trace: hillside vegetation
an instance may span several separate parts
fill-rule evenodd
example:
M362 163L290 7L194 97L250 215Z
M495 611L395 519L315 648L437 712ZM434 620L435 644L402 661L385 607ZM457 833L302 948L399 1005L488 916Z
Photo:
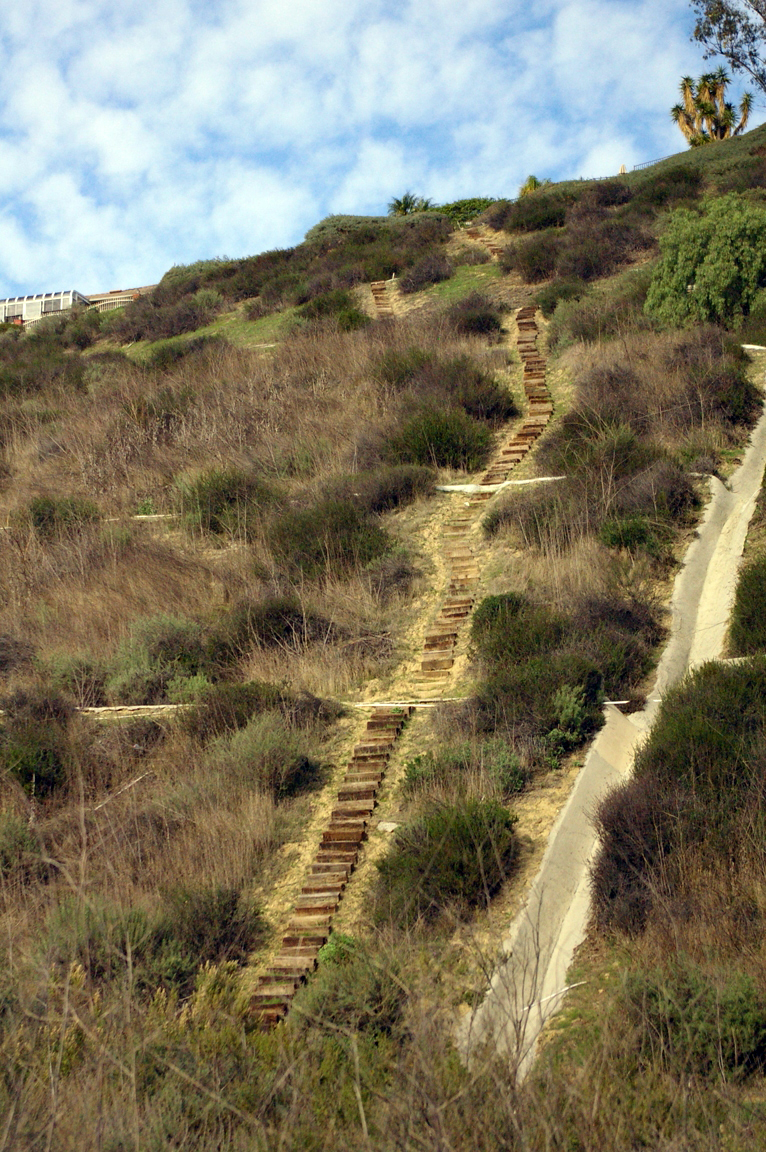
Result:
M489 1051L466 1070L454 1049L455 1021L485 993L505 928L523 894L607 698L642 705L666 630L669 587L707 496L706 475L730 472L763 405L756 367L740 344L766 342L766 278L760 264L766 205L766 129L616 179L545 185L519 200L471 200L399 218L328 217L294 248L170 269L152 294L115 313L62 316L26 333L0 325L0 1034L0 1149L590 1149L756 1148L765 1135L766 973L763 962L763 559L756 539L742 573L730 643L752 662L703 669L668 697L632 778L594 813L603 840L594 875L595 917L574 995L525 1083ZM315 973L299 991L285 1023L264 1031L248 999L277 942L369 703L422 697L412 666L444 585L444 527L464 499L436 486L476 480L525 406L513 313L536 302L555 413L517 475L562 479L491 496L475 544L480 590L442 702L407 721L389 766L379 813L394 831L375 830ZM368 284L391 279L392 317L379 314ZM739 264L720 250L724 224L739 236ZM677 284L670 273L689 249L697 256ZM723 303L707 286L729 276ZM98 708L135 708L116 721Z

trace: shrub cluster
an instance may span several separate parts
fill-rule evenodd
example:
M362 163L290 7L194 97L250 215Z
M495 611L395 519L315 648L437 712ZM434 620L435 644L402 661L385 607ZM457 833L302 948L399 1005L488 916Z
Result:
M650 735L638 754L633 778L607 796L598 809L596 822L602 846L593 873L594 902L600 926L628 933L641 932L652 914L674 915L674 909L692 899L688 889L696 870L714 869L735 860L740 868L752 857L760 871L764 862L763 839L751 833L762 822L762 801L766 781L766 659L754 656L749 663L738 665L706 664L667 694Z
M323 498L308 507L288 510L271 520L267 529L269 545L274 555L290 574L297 577L320 578L328 574L345 574L361 569L391 549L392 541L377 519L350 499Z
M397 431L388 438L387 453L392 460L433 467L442 467L473 472L481 468L488 458L491 446L491 435L488 428L459 408L444 410L426 405L403 421Z
M507 271L516 271L526 283L536 283L555 276L569 283L576 281L588 282L612 274L635 253L645 250L654 244L651 236L635 224L607 213L605 208L585 202L581 202L567 212L567 227L549 229L518 239L506 250L500 265Z
M376 914L379 921L404 928L422 921L429 923L448 912L460 918L467 918L476 908L487 904L510 873L518 853L514 817L496 800L475 800L451 805L437 806L412 823L398 830L391 851L377 864L379 879Z
M447 319L459 335L476 335L489 336L502 330L501 312L497 305L480 293L472 292L451 306L446 313Z
M730 625L730 634L731 644L735 655L748 655L766 650L766 556L759 556L745 564L739 574Z
M376 370L380 380L403 395L404 404L398 425L387 437L383 451L390 461L433 467L448 467L472 471L480 468L487 458L491 444L489 429L500 425L518 413L512 396L491 373L464 354L449 359L435 356L414 347L402 351L388 350L379 359Z
M641 603L595 597L583 599L566 616L525 596L511 593L484 598L474 614L471 633L473 649L482 675L473 706L477 726L484 731L502 731L543 740L550 761L582 742L601 725L601 706L605 690L609 695L633 690L647 670L660 629L652 612Z
M410 294L450 278L453 273L452 265L443 253L433 252L425 255L415 262L399 280L399 289L406 294Z
M239 260L206 261L170 269L150 296L130 303L115 325L115 334L121 340L157 339L191 331L209 323L224 302L253 300L253 318L287 307L321 300L307 319L332 315L342 328L354 328L364 324L363 316L342 293L357 284L403 274L420 264L416 277L426 284L445 276L441 247L453 229L449 218L436 212L426 212L407 217L377 218L330 217L308 233L305 242L293 248L271 251Z
M387 466L337 478L327 485L326 492L330 498L352 501L360 509L371 514L380 514L398 507L406 506L419 498L431 495L434 489L434 472L430 467L404 464Z
M556 280L538 293L537 300L545 314L554 316L549 331L549 347L558 349L573 341L596 342L627 333L651 329L653 325L644 308L652 271L644 268L630 271L605 287L588 289L582 280Z
M78 962L91 982L97 986L124 979L127 971L132 971L135 991L152 997L160 987L185 997L193 991L200 968L205 963L241 963L265 940L266 926L259 909L238 888L197 883L173 886L164 893L158 907L149 910L140 906L125 908L108 901L61 899L48 917L49 956L63 970Z
M371 323L371 318L356 305L352 296L346 289L336 289L317 296L301 307L298 315L312 321L333 321L341 331L351 331L365 327Z
M0 703L4 712L4 722L0 729L0 769L30 796L42 799L65 784L72 759L72 752L69 728L72 710L65 699L54 694L45 694L38 691L18 690Z
M0 335L0 398L28 396L52 388L60 388L67 392L78 391L84 387L85 364L78 352L68 351L60 338L55 333L34 331L25 334L16 326Z
M766 278L766 208L733 193L710 201L702 213L682 208L674 212L660 240L660 260L654 272L646 303L647 312L662 324L675 327L711 322L732 326L746 317L755 302Z
M213 468L196 476L176 479L177 503L187 529L193 532L211 533L248 541L262 522L264 511L274 505L276 496L272 488L259 477L235 468Z

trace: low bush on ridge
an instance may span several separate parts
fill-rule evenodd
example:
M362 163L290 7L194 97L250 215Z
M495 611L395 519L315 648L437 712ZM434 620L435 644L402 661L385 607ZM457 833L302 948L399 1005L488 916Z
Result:
M516 820L501 804L492 800L475 800L452 805L437 806L412 823L397 830L392 848L377 865L379 876L376 909L377 920L404 928L422 921L430 923L446 912L465 920L479 907L487 905L500 886L510 874L518 854L518 846L514 827Z
M457 407L448 411L426 407L402 422L400 428L387 439L386 452L395 461L433 467L443 467L472 472L482 467L488 459L491 447L491 435L487 427Z
M470 710L479 732L509 732L517 738L543 739L550 762L588 738L602 723L601 707L605 692L610 695L634 690L648 669L660 630L652 612L643 605L595 598L583 600L566 616L521 594L508 593L485 598L474 613L471 629L471 642L481 678Z
M311 578L320 578L328 574L346 574L361 569L391 549L392 540L374 516L356 506L352 499L325 498L304 509L287 510L271 521L268 527L268 540L273 553L291 574Z
M262 523L264 510L270 508L277 499L272 488L260 478L234 468L214 468L189 478L181 477L176 480L177 502L188 531L218 534L244 540L250 539L258 526Z
M766 651L766 556L760 556L746 563L739 573L730 626L730 639L734 655L746 655Z

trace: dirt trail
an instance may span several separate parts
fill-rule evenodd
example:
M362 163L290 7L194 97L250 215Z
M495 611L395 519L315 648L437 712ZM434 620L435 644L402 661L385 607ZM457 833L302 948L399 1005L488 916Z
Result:
M597 845L591 819L598 798L630 772L636 745L653 721L662 694L700 661L721 658L744 540L766 466L766 411L753 431L746 456L727 487L711 478L712 496L701 525L675 582L671 604L672 620L671 635L659 663L653 694L645 712L626 717L609 705L605 725L593 743L572 792L551 833L545 854L524 906L512 924L503 948L507 959L496 970L483 1003L460 1025L458 1037L462 1052L468 1058L488 1042L515 1061L519 1077L524 1075L533 1061L538 1038L548 1018L560 1007L566 990L566 975L575 951L584 938L590 909L589 870Z

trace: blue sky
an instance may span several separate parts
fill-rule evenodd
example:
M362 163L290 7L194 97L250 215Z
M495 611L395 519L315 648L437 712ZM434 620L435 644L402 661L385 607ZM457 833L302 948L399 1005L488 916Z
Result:
M706 70L700 50L689 41L693 19L687 0L406 0L218 0L215 6L194 0L39 0L5 8L0 21L0 296L70 287L89 292L155 282L170 265L220 255L239 256L298 242L310 226L331 212L384 213L388 200L408 189L441 202L470 195L513 195L528 174L555 179L616 173L619 168L681 150L685 143L668 116L682 74Z

